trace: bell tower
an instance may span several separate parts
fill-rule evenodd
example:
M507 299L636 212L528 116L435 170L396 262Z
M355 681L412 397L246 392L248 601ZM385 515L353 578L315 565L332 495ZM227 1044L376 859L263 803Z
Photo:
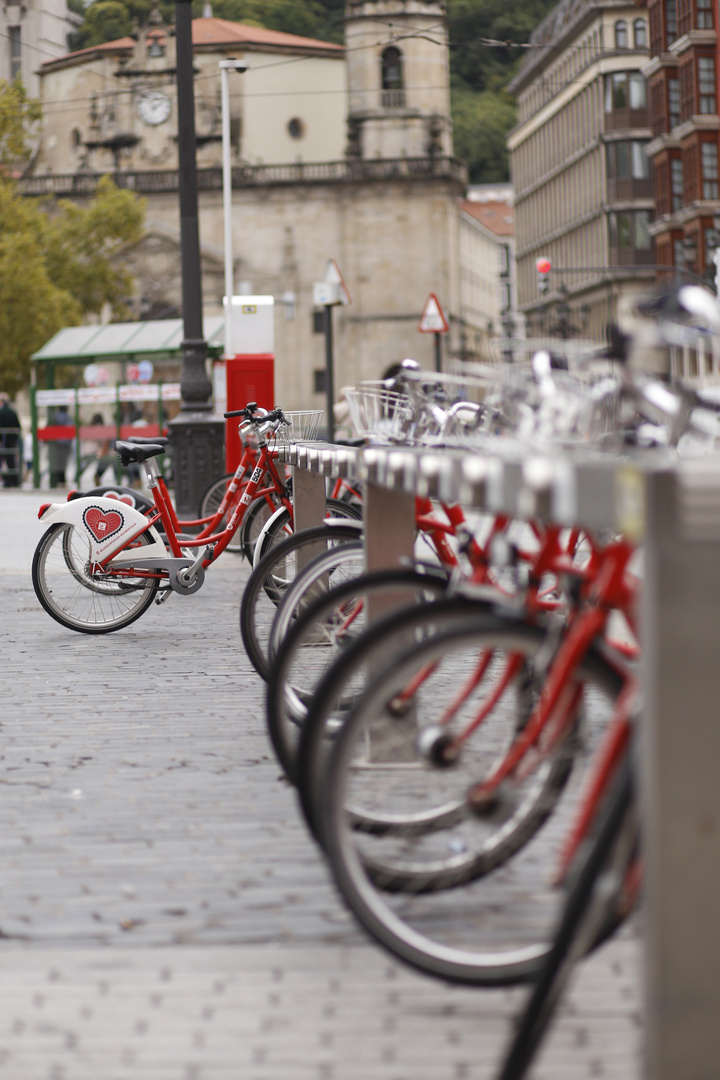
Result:
M345 24L349 94L348 137L347 155L352 158L372 159L445 157L452 156L452 132L450 115L449 52L444 0L346 0Z

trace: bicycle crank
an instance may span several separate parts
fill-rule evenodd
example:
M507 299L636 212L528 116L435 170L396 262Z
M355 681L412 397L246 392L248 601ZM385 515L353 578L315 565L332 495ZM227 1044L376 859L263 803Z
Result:
M196 559L191 565L177 570L170 577L171 588L182 595L190 595L198 591L204 583L205 573L202 564L206 559L212 559L214 552L214 545L209 545Z

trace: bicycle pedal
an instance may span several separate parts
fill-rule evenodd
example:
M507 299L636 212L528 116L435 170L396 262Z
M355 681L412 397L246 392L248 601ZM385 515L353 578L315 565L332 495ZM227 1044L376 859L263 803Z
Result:
M161 590L160 589L161 595L155 598L155 605L160 605L167 601L173 590L167 587Z

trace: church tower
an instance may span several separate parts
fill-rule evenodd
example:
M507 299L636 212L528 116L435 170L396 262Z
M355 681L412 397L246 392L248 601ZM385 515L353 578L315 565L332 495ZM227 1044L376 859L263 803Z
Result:
M445 157L452 156L452 132L450 116L449 53L444 0L346 0L345 29L349 88L348 157L373 159Z

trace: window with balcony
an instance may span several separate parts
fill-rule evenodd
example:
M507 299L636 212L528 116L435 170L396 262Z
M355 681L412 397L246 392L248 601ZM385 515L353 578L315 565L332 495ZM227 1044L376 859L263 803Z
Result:
M683 170L683 163L681 158L672 158L670 164L671 209L673 213L681 209L683 205L684 179Z
M10 82L21 76L22 53L21 27L15 26L8 29L10 60Z
M615 130L628 127L643 127L648 125L647 104L647 88L644 76L639 71L609 73L605 78L605 126L607 130Z
M673 239L673 266L680 268L685 268L685 253L682 239Z
M681 104L680 85L679 78L674 78L667 79L668 109L668 121L670 131L680 123Z
M695 24L697 29L712 29L714 25L713 16L713 0L696 0L696 15Z
M717 200L720 196L720 191L718 181L718 147L716 142L703 142L700 144L701 156L702 184L702 198L708 200Z
M646 142L638 140L623 140L606 144L606 171L608 182L608 198L611 202L635 198L649 198L652 194L650 178L650 164L645 151Z
M383 52L381 58L381 82L382 92L381 99L383 107L403 107L405 103L405 98L403 82L403 71L402 54L396 46L389 46Z
M636 19L633 23L633 31L634 47L637 49L642 50L646 49L648 44L647 29L647 23L642 19Z
M615 49L626 49L628 46L628 28L625 20L619 20L615 22L614 29Z
M651 0L648 4L649 33L650 41L650 52L652 56L658 55L664 51L664 40L662 20L662 13L663 9L662 0Z
M623 140L608 143L606 148L607 168L608 178L622 180L626 179L645 180L649 179L649 161L645 152L646 141L637 140Z
M646 82L644 76L638 72L617 72L605 77L605 112L611 112L629 108L633 110L645 109L647 105L647 97Z
M651 216L648 210L629 211L611 212L608 217L610 260L615 265L649 265L652 261L652 238L649 231Z
M714 114L716 110L716 94L715 65L713 57L700 57L697 60L699 113L704 114Z
M677 9L677 4L676 0L665 0L665 47L667 48L677 40L678 32Z

